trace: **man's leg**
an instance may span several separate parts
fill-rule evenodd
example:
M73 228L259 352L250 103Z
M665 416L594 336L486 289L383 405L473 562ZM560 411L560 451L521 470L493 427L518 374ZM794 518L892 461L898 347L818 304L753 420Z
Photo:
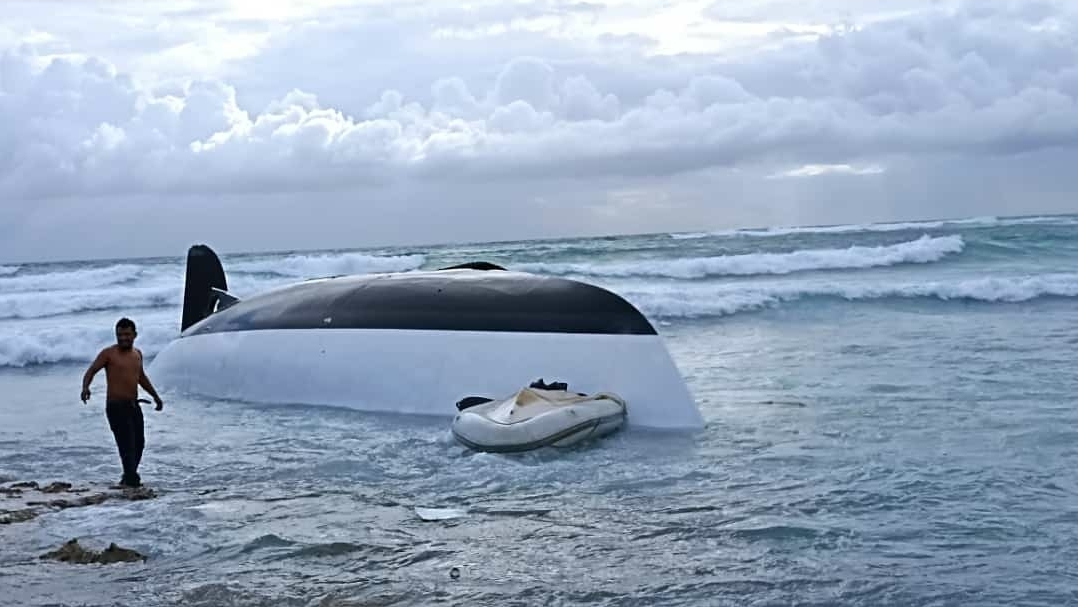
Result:
M106 404L106 411L110 427L114 437L119 453L123 470L122 483L126 485L134 485L133 453L131 403L123 401L114 401Z
M144 417L140 406L135 402L131 418L132 464L131 469L132 475L132 479L136 485L141 485L141 478L138 472L138 468L141 462L145 444L144 429Z

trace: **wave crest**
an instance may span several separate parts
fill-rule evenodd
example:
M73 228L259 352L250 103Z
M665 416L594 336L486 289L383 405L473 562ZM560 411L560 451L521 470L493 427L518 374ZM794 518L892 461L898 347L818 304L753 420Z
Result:
M265 259L225 263L226 274L237 273L267 274L300 278L312 278L348 274L359 274L407 271L420 268L427 259L422 255L380 256L356 253L309 255L294 255L277 259Z
M1044 297L1078 297L1078 273L1058 273L1019 277L996 277L950 281L895 283L891 282L851 283L822 282L809 284L781 284L728 287L714 285L697 289L648 287L621 289L621 293L650 317L669 319L723 316L814 298L836 298L852 301L927 298L943 301L962 300L989 303L1020 303Z
M128 289L99 289L83 291L63 292L52 291L8 294L0 294L0 320L43 318L85 312L95 312L113 310L123 310L127 311L151 308L179 308L178 303L182 297L182 285L175 287L163 287Z
M8 329L0 329L0 367L23 367L62 363L89 363L102 347L115 343L114 329L111 323L104 322L94 325L54 325ZM148 358L154 355L178 334L178 323L174 320L170 322L163 318L155 322L139 322L139 335L136 345Z
M820 270L860 269L911 263L931 263L963 250L965 241L958 235L935 237L924 235L919 239L892 245L870 247L857 245L842 249L809 249L783 253L755 253L751 254L596 264L572 263L547 263L517 264L515 269L545 273L617 277L653 277L687 279L696 279L718 276L780 275L796 272Z
M119 264L105 267L65 270L34 274L22 274L0 278L0 293L36 292L43 291L66 291L101 288L107 286L128 283L144 283L156 280L171 279L172 284L182 284L182 269L176 265L150 265Z

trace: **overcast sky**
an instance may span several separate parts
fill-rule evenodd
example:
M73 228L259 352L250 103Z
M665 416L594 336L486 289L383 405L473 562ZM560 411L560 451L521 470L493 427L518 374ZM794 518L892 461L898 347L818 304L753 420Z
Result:
M193 242L207 242L221 251L308 248L813 224L1078 211L1078 4L1072 0L948 1L940 0L480 1L467 4L402 0L241 1L91 2L5 0L0 33L0 262L164 254L181 256Z

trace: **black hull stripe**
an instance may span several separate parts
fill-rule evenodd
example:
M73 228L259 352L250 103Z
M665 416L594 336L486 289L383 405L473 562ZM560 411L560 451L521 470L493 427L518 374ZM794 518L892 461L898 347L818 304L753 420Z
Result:
M301 283L241 301L202 320L185 331L184 336L225 332L274 329L378 329L656 335L654 327L637 309L618 295L594 285L566 279L497 271L453 270L353 276Z

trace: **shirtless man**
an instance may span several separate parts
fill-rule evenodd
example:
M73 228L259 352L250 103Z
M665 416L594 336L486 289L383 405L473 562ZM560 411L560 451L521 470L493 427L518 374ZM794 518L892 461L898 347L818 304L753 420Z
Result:
M144 448L144 427L143 416L138 401L138 387L145 389L154 399L158 411L162 410L163 403L144 371L142 352L132 346L137 334L134 321L122 317L115 326L117 343L100 351L83 376L81 398L84 405L90 397L89 387L96 373L104 368L106 372L107 391L106 396L106 415L118 448L124 474L119 485L129 487L139 487L142 482L137 471Z

